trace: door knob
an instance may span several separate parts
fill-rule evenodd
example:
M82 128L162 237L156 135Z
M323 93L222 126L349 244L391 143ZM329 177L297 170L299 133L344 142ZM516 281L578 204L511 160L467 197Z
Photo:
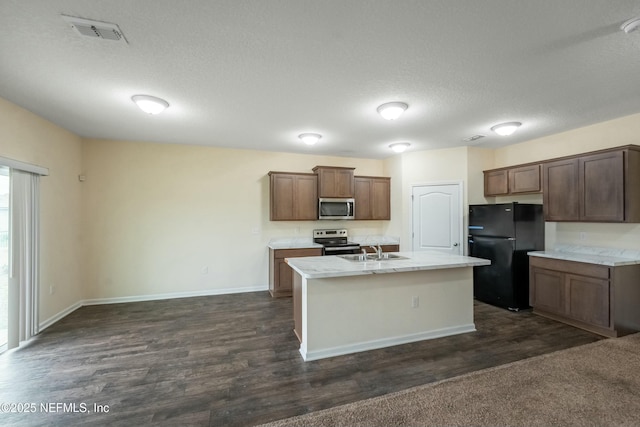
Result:
M456 247L458 246L458 243L454 243L453 246Z

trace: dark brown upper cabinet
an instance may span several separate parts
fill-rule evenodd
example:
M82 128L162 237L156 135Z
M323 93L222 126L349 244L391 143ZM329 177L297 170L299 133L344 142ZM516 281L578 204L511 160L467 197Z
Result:
M509 190L510 194L538 193L542 191L541 178L541 164L531 165L511 168L508 170L509 184Z
M509 195L508 176L508 171L505 169L498 170L484 171L484 193L485 197L494 196Z
M626 146L613 149L599 151L550 161L543 164L543 202L545 221L612 222L640 222L640 146Z
M390 177L377 177L355 176L355 220L390 220Z
M317 191L318 183L316 174L304 173L274 172L269 172L270 182L270 220L275 221L300 220L317 220L318 213L317 212L318 200Z
M355 194L354 171L355 168L325 166L317 166L312 169L318 175L318 197L323 198L353 198Z
M579 163L578 159L572 158L546 163L543 166L543 180L544 184L543 197L543 206L544 216L546 221L580 221L579 192Z
M494 196L500 196L535 193L542 192L541 179L541 164L531 164L525 165L484 171L484 193L485 197Z

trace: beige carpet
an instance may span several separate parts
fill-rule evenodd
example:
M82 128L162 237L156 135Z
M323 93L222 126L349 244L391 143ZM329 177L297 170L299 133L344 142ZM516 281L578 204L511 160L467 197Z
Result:
M540 356L383 396L266 424L270 427L319 426L574 426L640 426L640 333L621 338L603 340L590 344Z

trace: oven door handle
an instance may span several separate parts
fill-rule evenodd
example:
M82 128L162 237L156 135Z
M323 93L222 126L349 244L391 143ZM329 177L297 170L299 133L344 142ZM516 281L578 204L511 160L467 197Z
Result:
M359 250L360 248L360 246L341 246L339 247L326 247L324 248L325 252L341 251L348 250Z

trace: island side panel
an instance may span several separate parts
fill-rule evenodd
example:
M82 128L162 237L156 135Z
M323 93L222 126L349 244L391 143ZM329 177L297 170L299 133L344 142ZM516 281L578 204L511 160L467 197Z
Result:
M472 267L455 268L318 279L303 279L302 284L305 291L302 296L304 333L300 352L306 360L311 360L439 337L474 331L473 314L473 278ZM412 308L414 297L418 297L418 307Z
M299 341L302 342L302 277L298 272L294 270L293 273L293 303L294 325L294 332Z

